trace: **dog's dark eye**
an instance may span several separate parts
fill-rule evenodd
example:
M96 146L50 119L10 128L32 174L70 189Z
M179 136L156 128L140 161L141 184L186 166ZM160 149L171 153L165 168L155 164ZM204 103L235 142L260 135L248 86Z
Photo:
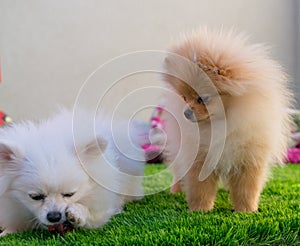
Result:
M38 201L43 200L47 197L46 196L42 194L29 194L29 197L34 200Z
M186 97L184 96L182 96L183 99L186 103Z
M197 102L201 104L204 104L208 102L209 101L209 97L207 96L201 96L203 97L198 97Z
M65 197L68 198L73 196L75 193L76 192L69 192L71 193L66 193L62 194L64 198Z

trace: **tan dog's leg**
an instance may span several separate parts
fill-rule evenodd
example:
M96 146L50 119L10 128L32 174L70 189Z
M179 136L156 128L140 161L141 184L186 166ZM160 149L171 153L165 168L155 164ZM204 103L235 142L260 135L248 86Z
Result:
M198 163L195 163L183 179L184 184L183 185L184 189L186 193L186 197L188 204L190 210L197 210L208 211L213 209L214 204L217 191L217 183L218 179L216 175L212 174L204 181L200 182L199 179L200 168Z
M239 172L232 176L229 180L229 187L232 201L234 205L234 211L251 212L258 210L259 197L265 182L266 170L265 165L262 166L256 166L244 167L239 170Z
M182 191L181 188L180 180L178 180L174 177L173 176L172 186L171 184L170 192L173 193L177 193Z

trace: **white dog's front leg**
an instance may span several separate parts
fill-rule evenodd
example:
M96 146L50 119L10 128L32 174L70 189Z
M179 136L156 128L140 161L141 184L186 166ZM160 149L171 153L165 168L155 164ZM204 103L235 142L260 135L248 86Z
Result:
M5 229L5 230L0 233L0 237L4 236L11 233L16 233L16 231L12 230Z
M67 218L71 223L81 227L85 227L89 216L90 216L90 212L89 211L86 207L80 204L70 204L67 208L65 213Z
M71 204L67 207L66 212L66 217L70 222L76 226L87 228L98 228L107 222L112 216L122 212L122 208L120 207L116 208L102 209L105 211L95 211L91 210L84 206L80 204Z

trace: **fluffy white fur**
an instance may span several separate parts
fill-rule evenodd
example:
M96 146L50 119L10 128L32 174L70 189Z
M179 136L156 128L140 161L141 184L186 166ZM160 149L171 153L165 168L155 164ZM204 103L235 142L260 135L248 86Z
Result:
M101 226L109 220L111 216L121 211L124 202L142 197L143 193L141 181L142 180L144 159L143 152L139 147L143 137L143 132L140 132L138 125L131 124L129 138L126 122L116 122L112 130L108 121L100 115L96 117L95 131L91 129L92 123L87 120L93 115L82 110L78 110L74 119L71 111L62 110L58 114L47 120L38 123L28 122L17 124L1 129L0 134L0 227L4 230L1 235L33 228L46 227L55 224L59 224L68 220L76 226L88 228L96 228ZM61 218L52 218L53 212L61 215ZM91 175L86 174L87 170Z
M287 108L291 105L292 97L288 88L287 77L280 65L269 57L268 50L264 45L248 45L246 36L230 31L213 32L203 28L198 31L185 36L170 48L170 54L165 63L166 73L164 79L166 86L172 93L165 93L166 109L174 115L165 114L167 138L165 154L168 163L174 175L174 185L171 190L175 192L181 190L185 191L190 210L209 210L213 208L217 187L218 180L223 180L228 186L234 206L236 211L257 211L259 197L268 176L270 163L281 162L286 149L286 136L289 131L289 119ZM210 147L217 154L217 148L222 146L223 140L225 144L220 157L217 163L212 154L205 167L211 171L204 181L199 179L199 175L205 162ZM222 132L211 137L211 122L223 123L225 127L225 136ZM184 114L187 108L191 109L188 121ZM205 103L198 103L198 97L208 98ZM213 87L220 96L212 95ZM217 98L221 100L221 104L217 104Z

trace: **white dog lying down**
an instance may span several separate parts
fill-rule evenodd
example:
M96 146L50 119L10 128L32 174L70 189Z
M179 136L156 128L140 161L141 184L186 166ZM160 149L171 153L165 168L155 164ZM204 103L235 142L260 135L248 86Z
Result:
M49 228L57 225L61 225L67 221L69 227L78 226L88 228L98 228L108 221L110 217L119 212L126 201L137 199L143 197L142 181L144 162L144 153L139 146L143 143L145 135L137 124L129 124L122 122L114 123L112 130L110 123L98 114L96 118L96 128L92 129L94 125L86 120L92 115L80 109L74 118L72 112L62 109L58 114L48 120L37 123L27 122L6 127L0 130L0 226L3 231L1 235L33 228Z

